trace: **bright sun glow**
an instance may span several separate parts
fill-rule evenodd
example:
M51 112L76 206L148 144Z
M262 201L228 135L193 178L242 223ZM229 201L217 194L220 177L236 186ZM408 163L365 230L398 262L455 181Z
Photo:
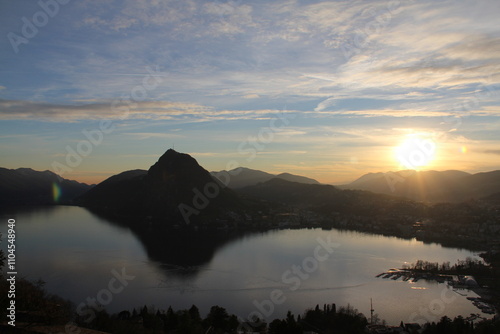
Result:
M420 137L416 136L409 137L403 142L395 149L395 155L398 162L403 166L408 169L413 169L417 170L430 164L435 156L436 146L435 142L430 139L424 139Z

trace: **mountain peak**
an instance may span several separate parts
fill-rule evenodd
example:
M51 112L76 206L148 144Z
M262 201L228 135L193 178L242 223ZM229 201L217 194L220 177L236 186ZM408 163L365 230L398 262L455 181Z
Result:
M313 179L306 177L292 174L288 173L282 173L275 176L278 178L289 181L294 182L302 183L307 184L319 184L319 182Z
M189 155L190 154L182 153L178 152L171 148L170 148L159 158L159 162L164 162L169 161L173 163L177 163L181 161L187 162L185 161L189 160L197 164L196 160Z
M212 180L208 172L200 166L196 160L188 154L178 152L173 149L168 149L153 166L151 166L148 172L148 178L151 180L165 182L172 179L179 180L209 182Z
M159 162L161 160L163 160L180 159L184 157L191 157L187 154L178 152L171 148L170 148L159 158Z
M176 151L175 149L169 148L164 154L164 155L168 154L173 155L177 154L181 154L181 153Z
M178 224L183 222L200 221L209 217L228 217L225 212L233 211L242 206L238 198L227 189L219 188L208 171L198 164L196 160L188 154L181 153L169 148L147 172L141 170L129 171L113 176L102 182L80 198L80 204L89 207L93 207L113 214L117 212L133 216L142 217L150 216L160 224Z

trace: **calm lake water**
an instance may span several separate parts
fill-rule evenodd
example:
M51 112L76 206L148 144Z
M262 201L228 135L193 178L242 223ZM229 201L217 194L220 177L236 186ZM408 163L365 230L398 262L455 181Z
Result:
M317 304L336 303L338 307L350 304L368 317L370 313L370 298L372 298L375 312L389 323L433 321L445 315L451 317L480 312L465 296L476 296L473 292L461 291L459 295L443 284L421 280L415 283L375 278L379 273L420 259L439 262L479 257L472 252L409 240L346 231L313 229L271 231L227 240L203 254L194 262L192 256L186 266L178 261L160 262L130 229L115 225L83 208L59 206L33 209L23 212L3 214L1 218L2 249L6 249L7 218L16 218L17 266L18 275L35 280L40 278L47 282L46 289L72 301L77 305L85 301L88 297L95 298L113 277L112 269L134 277L121 292L113 295L106 308L110 313L145 305L166 309L171 305L174 309L188 308L195 303L205 315L213 304L225 307L229 312L246 319L253 312L266 313L271 319L283 317L289 309L297 315ZM192 251L204 253L200 243L202 235L181 241L182 247L171 247L167 258L182 259ZM337 244L328 253L318 240L329 241ZM279 305L270 301L272 293ZM165 243L174 242L166 238Z

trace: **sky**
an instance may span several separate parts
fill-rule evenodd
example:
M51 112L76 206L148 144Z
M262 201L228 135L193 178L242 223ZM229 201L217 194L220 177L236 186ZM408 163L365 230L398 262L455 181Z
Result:
M125 170L149 168L169 148L192 155L207 171L218 171L242 166L274 173L286 172L308 176L325 183L337 184L350 182L368 172L396 171L401 169L438 170L458 169L473 173L500 169L500 0L394 0L296 1L94 0L5 0L0 2L0 166L7 168L29 167L38 170L50 170L66 178L94 184Z

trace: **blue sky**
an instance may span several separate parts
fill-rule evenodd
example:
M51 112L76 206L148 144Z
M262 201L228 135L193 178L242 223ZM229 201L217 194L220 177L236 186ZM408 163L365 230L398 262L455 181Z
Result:
M0 2L0 165L9 168L27 167L58 172L65 177L88 182L98 182L123 170L149 168L169 147L191 154L208 170L223 170L236 164L275 173L288 172L310 176L326 183L340 183L350 181L368 172L396 170L408 167L395 157L395 150L408 140L433 142L432 156L419 169L458 169L474 172L498 169L500 162L500 4L497 0L389 1L268 1L52 0L12 0ZM93 144L86 134L93 134ZM67 157L74 152L80 157Z

